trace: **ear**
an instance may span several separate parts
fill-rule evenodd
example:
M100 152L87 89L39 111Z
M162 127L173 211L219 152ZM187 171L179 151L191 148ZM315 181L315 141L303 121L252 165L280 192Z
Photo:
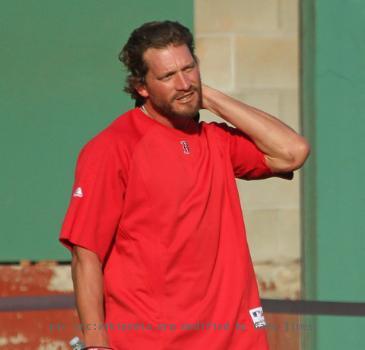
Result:
M142 84L140 84L135 88L138 94L144 98L147 98L149 95L148 91L146 87L146 85L141 83Z

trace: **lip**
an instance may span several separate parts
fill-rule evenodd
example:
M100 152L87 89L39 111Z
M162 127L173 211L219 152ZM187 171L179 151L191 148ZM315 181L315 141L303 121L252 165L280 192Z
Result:
M194 94L194 91L191 92L182 96L176 99L179 101L184 102L189 102Z

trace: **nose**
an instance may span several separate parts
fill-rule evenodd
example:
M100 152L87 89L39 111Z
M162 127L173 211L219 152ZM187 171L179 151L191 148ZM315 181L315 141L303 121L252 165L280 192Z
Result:
M184 73L186 72L179 72L176 76L176 90L182 90L186 91L190 90L192 83L191 85L191 81L187 74Z

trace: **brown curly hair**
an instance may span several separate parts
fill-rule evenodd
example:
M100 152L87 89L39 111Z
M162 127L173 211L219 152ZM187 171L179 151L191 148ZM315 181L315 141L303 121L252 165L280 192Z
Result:
M176 46L185 44L196 61L194 42L192 34L189 29L178 22L166 21L152 21L144 24L132 32L127 42L124 46L119 55L119 59L125 66L128 72L126 79L126 84L123 90L130 94L132 98L136 100L136 106L141 106L144 102L144 98L139 95L135 88L138 84L143 84L148 68L143 58L145 51L150 48L164 48L170 45Z

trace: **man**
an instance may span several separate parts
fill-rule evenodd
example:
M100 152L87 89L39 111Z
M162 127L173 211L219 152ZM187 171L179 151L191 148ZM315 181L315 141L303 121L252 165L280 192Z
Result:
M264 318L248 246L235 178L251 180L277 176L290 179L293 171L301 167L309 153L309 146L305 139L277 119L201 83L198 61L194 54L193 38L188 29L176 22L149 22L134 31L119 56L129 71L126 89L136 101L137 107L120 116L108 127L86 144L78 159L72 198L60 235L61 242L72 251L72 271L78 311L83 329L86 345L110 347L117 350L158 349L221 350L268 349ZM203 107L236 127L230 127L225 123L199 123L196 116Z

